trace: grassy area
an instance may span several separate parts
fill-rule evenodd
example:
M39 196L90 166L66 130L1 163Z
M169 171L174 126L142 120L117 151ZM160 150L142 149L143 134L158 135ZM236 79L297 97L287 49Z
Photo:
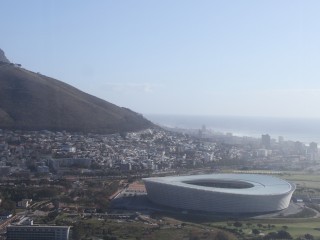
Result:
M287 224L288 228L289 226L288 232L290 232L292 236L293 236L297 237L302 235L302 233L308 233L318 238L320 238L320 223L313 222L308 222L306 223L301 223Z
M226 231L218 229L214 227L207 227L195 224L184 223L173 219L165 219L160 222L162 223L154 224L149 224L139 221L106 220L93 218L88 220L82 220L76 223L73 229L73 239L88 239L92 237L96 237L114 239L130 239L134 240L139 239L143 240L144 239L164 240L171 239L200 239L207 240L205 239L229 240L227 239L233 240L237 239L234 235Z
M286 173L280 176L281 177L287 180L291 181L295 183L299 186L309 188L319 189L320 191L320 176L316 174L306 173L297 173L293 172L291 173Z
M275 232L277 231L284 230L290 233L292 237L296 238L304 235L308 233L309 234L313 235L316 239L320 239L320 219L304 220L278 220L280 219L275 220L261 220L239 221L243 225L240 227L234 227L234 221L217 222L213 223L209 223L210 226L217 227L228 230L234 231L234 230L242 232L246 238L254 237L251 230L256 229L263 234L267 234L271 232Z
M320 177L317 173L303 172L284 172L281 176L289 180L293 180L310 181L316 181L320 182Z
M123 220L106 220L94 218L85 220L83 219L78 221L74 224L73 231L75 239L89 239L93 237L103 238L107 236L111 238L116 236L116 239L161 239L220 239L254 239L257 235L253 234L253 229L258 230L259 234L266 235L271 232L277 232L283 230L289 232L294 239L309 234L313 235L316 239L320 239L320 219L266 219L234 220L211 222L206 222L199 223L183 221L167 217L162 217L161 220L157 219L152 220L153 223L133 220L127 221ZM233 224L236 222L241 223L237 225Z
M295 171L297 172L291 171L285 171L287 172L282 172L278 174L274 174L275 177L286 179L286 180L294 182L297 186L299 186L307 188L318 189L320 192L320 177L317 173L309 172ZM250 172L254 173L258 172L261 174L268 174L266 175L272 174L272 171L266 171L260 170L258 171L246 171L246 173L250 173ZM223 172L229 173L234 172L230 170L226 171Z

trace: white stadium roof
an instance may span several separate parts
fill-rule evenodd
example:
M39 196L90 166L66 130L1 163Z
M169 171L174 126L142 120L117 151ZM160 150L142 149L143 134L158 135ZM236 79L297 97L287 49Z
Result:
M279 211L288 207L290 202L291 197L295 189L295 185L281 179L271 176L255 174L212 174L208 175L177 176L148 178L143 179L147 190L147 196L153 202L162 205L180 209L197 210L209 212L233 213L254 213Z
M295 186L281 179L271 176L255 174L210 174L206 175L201 175L181 176L159 177L143 179L146 181L158 182L159 183L178 186L186 188L199 189L199 190L210 191L233 194L256 195L275 195L282 194L290 192L294 190ZM203 186L192 184L192 182L205 181L218 181L216 182L222 181L236 183L248 183L251 187L239 188L229 188L219 187Z

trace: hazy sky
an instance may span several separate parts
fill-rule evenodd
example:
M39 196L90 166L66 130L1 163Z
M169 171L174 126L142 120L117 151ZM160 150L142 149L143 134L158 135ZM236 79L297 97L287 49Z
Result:
M268 0L239 1L189 0L112 0L69 0L27 0L1 1L0 46L12 62L19 63L25 68L56 78L106 100L144 114L156 113L179 114L258 116L297 117L320 117L319 105L320 99L320 1Z

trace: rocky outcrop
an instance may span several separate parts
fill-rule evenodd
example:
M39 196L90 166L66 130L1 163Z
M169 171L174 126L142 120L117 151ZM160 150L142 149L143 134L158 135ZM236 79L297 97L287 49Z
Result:
M1 48L0 51L0 62L10 63L10 62L6 57L4 52Z

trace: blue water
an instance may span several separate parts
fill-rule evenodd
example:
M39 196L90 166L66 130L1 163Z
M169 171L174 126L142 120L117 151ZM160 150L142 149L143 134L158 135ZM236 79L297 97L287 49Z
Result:
M224 133L231 132L235 135L240 136L244 136L261 137L261 134L268 134L273 138L278 138L278 136L282 136L288 140L299 141L307 143L314 142L320 143L320 119L284 118L258 117L243 117L221 116L199 116L177 115L146 115L147 118L153 122L160 125L170 127L174 127L190 129L201 129L202 125L205 125L207 129L211 129L215 131Z

